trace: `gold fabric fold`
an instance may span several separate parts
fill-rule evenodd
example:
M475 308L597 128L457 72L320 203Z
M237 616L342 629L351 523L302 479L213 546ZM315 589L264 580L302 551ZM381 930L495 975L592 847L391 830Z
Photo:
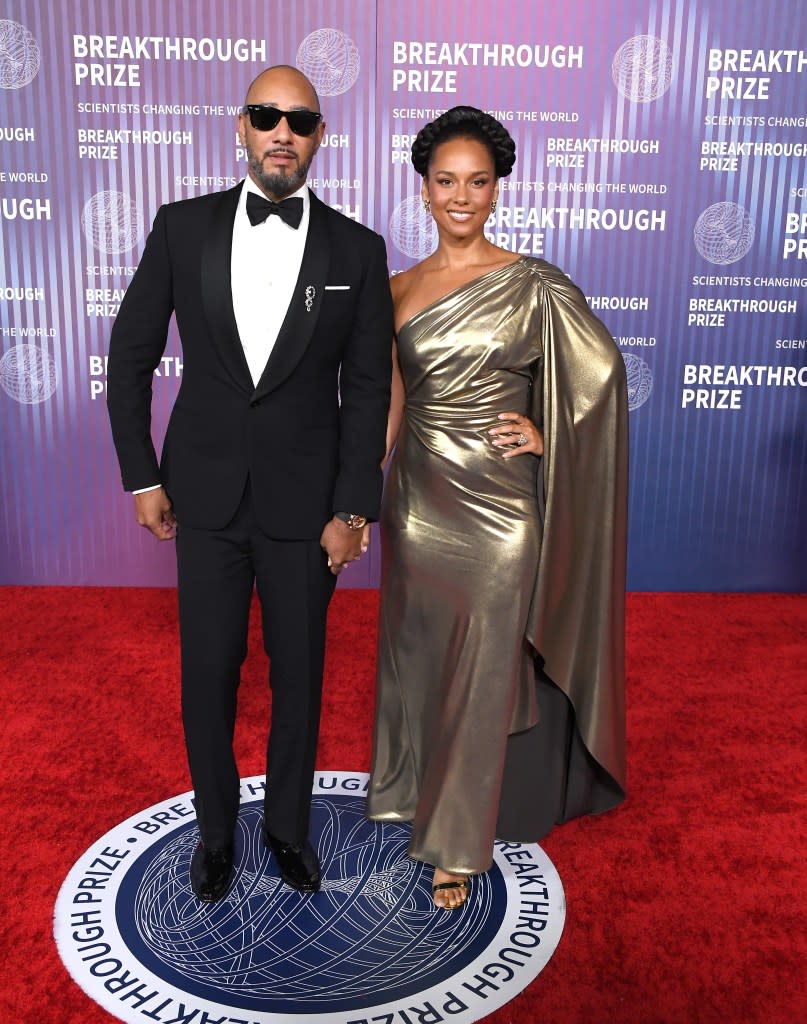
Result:
M418 313L399 331L398 352L406 390L405 418L388 478L382 516L383 557L375 737L367 815L378 820L412 820L411 856L450 870L475 873L490 866L494 838L538 840L557 821L615 805L624 793L623 611L624 603L627 409L624 364L613 341L566 276L544 261L524 258L462 286ZM546 456L503 459L487 433L504 410L529 414L545 431Z

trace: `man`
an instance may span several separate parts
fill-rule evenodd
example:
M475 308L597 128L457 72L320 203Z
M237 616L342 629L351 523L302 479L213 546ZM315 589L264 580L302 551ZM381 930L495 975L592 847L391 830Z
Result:
M237 130L248 155L248 178L234 189L162 206L112 331L108 367L108 406L124 487L134 493L137 522L163 541L176 536L184 729L201 839L191 862L191 885L199 900L214 901L226 893L233 870L233 839L239 804L239 777L232 746L240 665L246 653L248 615L253 586L257 585L273 696L263 832L285 882L302 892L319 889L320 865L307 833L320 710L326 612L338 572L361 554L364 524L378 515L389 395L392 316L384 242L378 235L325 206L305 186L307 172L325 130L315 89L297 69L280 65L266 70L250 85ZM169 423L159 467L150 435L151 379L162 355L171 314L175 314L183 349L183 379Z

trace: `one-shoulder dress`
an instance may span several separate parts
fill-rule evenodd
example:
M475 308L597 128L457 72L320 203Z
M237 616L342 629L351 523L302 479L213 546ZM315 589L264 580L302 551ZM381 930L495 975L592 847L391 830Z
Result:
M558 822L614 807L623 799L625 782L624 617L627 462L627 404L624 362L609 333L565 274L545 261L522 257L450 292L412 317L398 332L398 352L406 398L404 419L387 480L382 513L382 563L374 749L367 810L371 819L412 821L410 856L450 871L475 874L491 866L494 839L537 842ZM526 413L544 432L545 456L526 454L505 460L487 433L505 410Z

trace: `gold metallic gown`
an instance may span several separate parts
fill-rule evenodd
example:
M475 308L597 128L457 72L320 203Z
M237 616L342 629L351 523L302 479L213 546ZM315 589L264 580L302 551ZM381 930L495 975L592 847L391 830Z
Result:
M623 689L627 412L624 364L618 349L577 288L558 269L541 260L522 258L456 289L416 314L399 330L398 351L406 396L405 416L387 481L382 516L383 558L375 735L367 814L373 819L413 821L410 856L455 872L481 872L491 865L494 838L536 842L558 821L614 807L624 796L624 708ZM487 434L504 410L528 414L544 431L545 455L504 459Z

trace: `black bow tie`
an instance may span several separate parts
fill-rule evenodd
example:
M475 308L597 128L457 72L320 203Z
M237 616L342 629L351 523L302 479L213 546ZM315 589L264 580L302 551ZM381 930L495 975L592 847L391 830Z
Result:
M247 193L246 210L250 221L253 226L264 222L270 215L275 214L291 227L297 229L301 221L303 212L303 199L299 197L293 197L278 204L251 191Z

